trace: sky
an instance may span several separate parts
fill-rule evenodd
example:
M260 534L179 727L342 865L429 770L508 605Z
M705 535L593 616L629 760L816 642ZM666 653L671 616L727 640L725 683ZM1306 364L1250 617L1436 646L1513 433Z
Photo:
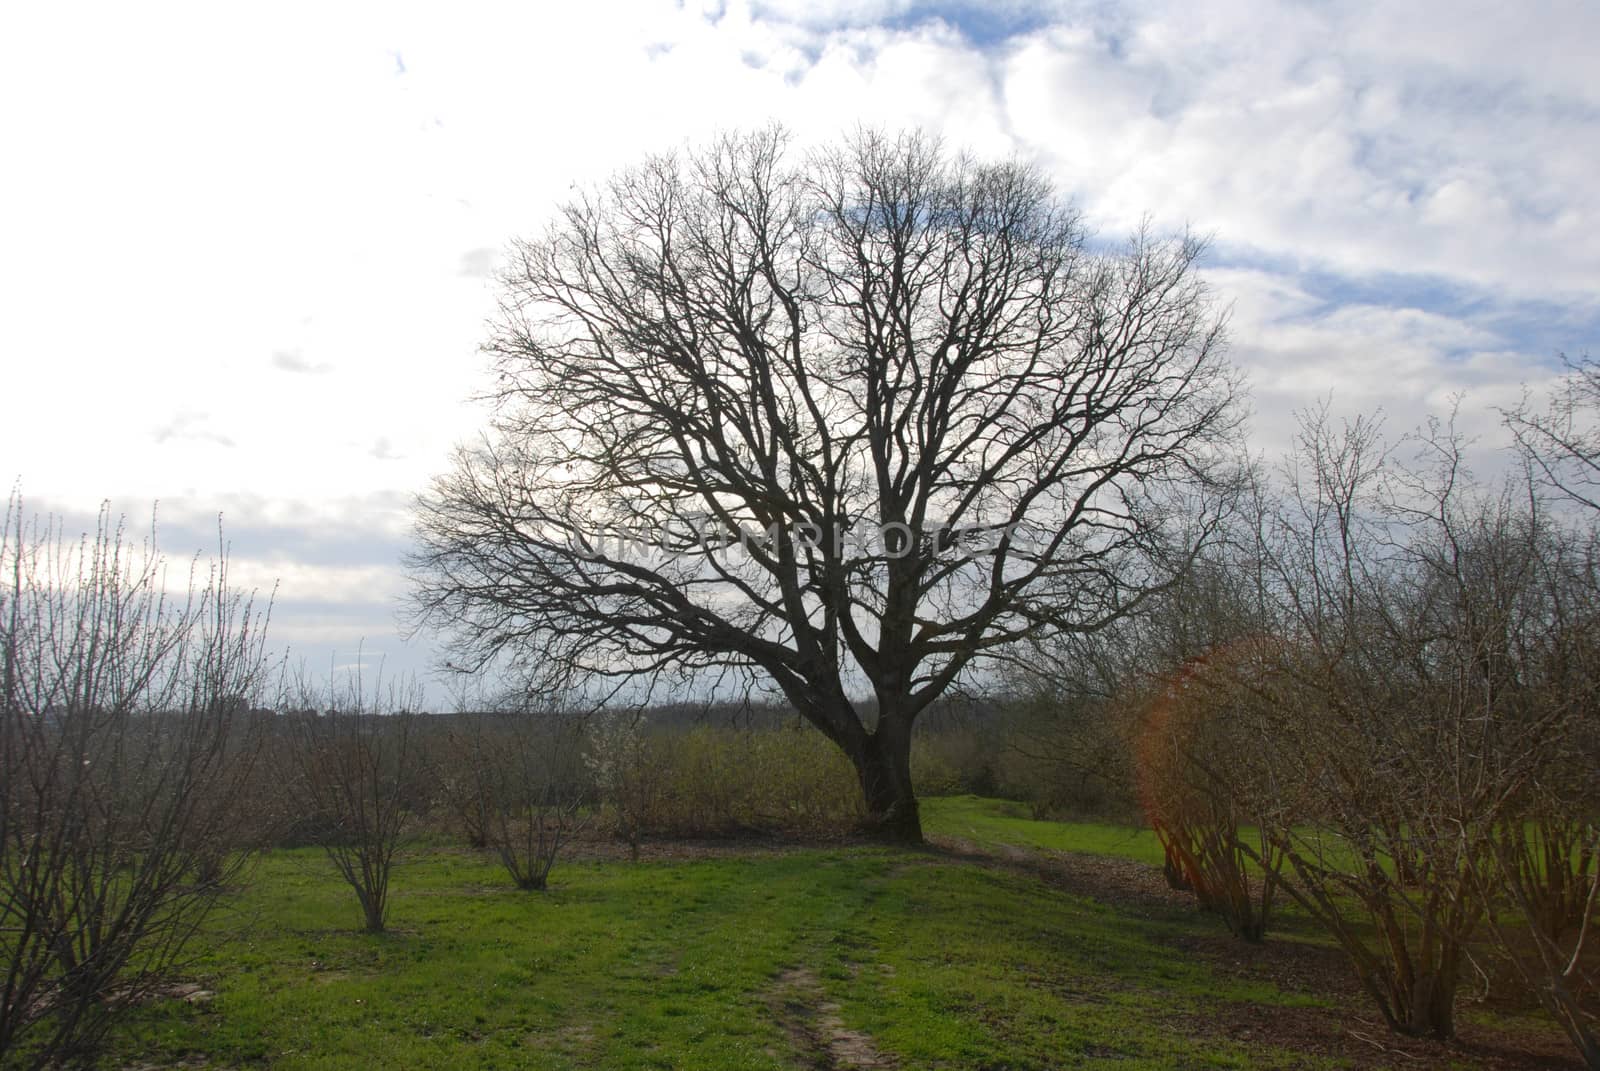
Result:
M404 637L399 620L411 500L484 423L482 339L496 299L491 274L511 237L535 233L568 192L652 153L777 119L803 142L825 141L860 124L937 131L953 147L1037 162L1106 241L1140 224L1211 235L1204 275L1230 311L1231 355L1250 381L1255 446L1269 455L1289 442L1296 412L1326 399L1340 414L1380 409L1399 432L1460 401L1461 425L1491 449L1498 440L1496 409L1548 386L1562 354L1600 353L1600 244L1595 172L1600 160L1600 5L1592 3L1066 3L728 3L201 5L7 4L0 12L0 313L0 476L16 482L30 510L56 513L81 529L103 500L144 528L155 509L162 546L177 559L216 546L219 516L236 584L273 594L272 640L312 668L383 664L388 674L430 674L436 652L428 636Z

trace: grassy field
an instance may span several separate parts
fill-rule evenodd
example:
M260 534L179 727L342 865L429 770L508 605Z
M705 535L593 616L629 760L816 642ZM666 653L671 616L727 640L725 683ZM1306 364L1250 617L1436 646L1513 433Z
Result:
M961 837L985 844L1058 851L1080 852L1127 859L1160 867L1164 855L1157 836L1150 829L1101 823L1036 821L1030 818L1027 806L1020 803L967 796L933 798L923 801L922 811L927 830L934 836Z
M641 860L588 858L561 865L548 894L518 892L489 861L443 844L419 848L396 874L390 934L363 935L356 903L316 851L275 851L261 858L250 885L210 925L188 975L203 992L142 1007L117 1032L105 1065L319 1068L1050 1068L1105 1065L1126 1068L1366 1066L1381 1051L1348 1035L1349 995L1319 989L1320 974L1287 969L1293 944L1247 954L1182 902L1090 895L1021 867L955 850L903 851L863 845L809 848L753 845L659 847ZM970 845L1079 851L1140 875L1151 872L1153 837L1119 827L1034 822L998 802L963 798L927 801L928 831ZM1404 1066L1545 1066L1536 1062L1503 1064L1468 1045L1412 1053ZM1559 1055L1548 1031L1519 1019L1503 1027Z

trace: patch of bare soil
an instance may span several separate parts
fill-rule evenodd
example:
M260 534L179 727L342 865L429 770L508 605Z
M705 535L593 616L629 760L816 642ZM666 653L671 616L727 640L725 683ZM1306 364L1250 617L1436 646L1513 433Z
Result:
M531 1033L524 1038L524 1043L531 1047L556 1051L570 1057L589 1053L594 1046L595 1034L591 1025L581 1023L564 1026L550 1032Z
M839 1016L839 1006L826 1000L816 976L809 968L797 967L782 971L775 980L767 1001L772 1013L808 1066L819 1071L866 1071L899 1067L895 1059L879 1052L871 1037L847 1027Z
M1326 1001L1328 1006L1284 1007L1218 1000L1199 1013L1173 1013L1166 1022L1191 1036L1223 1038L1247 1045L1345 1061L1356 1068L1470 1068L1479 1071L1582 1071L1582 1064L1567 1039L1553 1025L1537 1019L1502 1020L1491 1026L1467 1019L1473 1005L1462 1005L1456 1038L1448 1042L1397 1037L1378 1017L1337 947L1273 939L1255 945L1220 931L1214 934L1176 933L1164 941L1179 955L1204 962L1213 972ZM946 857L1031 875L1050 885L1144 918L1178 918L1199 913L1191 894L1171 889L1158 868L1138 862L1077 853L1041 852L1012 847L992 849L954 838L936 838L931 846Z
M1290 1050L1297 1053L1340 1059L1360 1068L1470 1068L1479 1071L1581 1071L1583 1065L1563 1036L1539 1028L1521 1032L1512 1027L1490 1028L1473 1023L1458 1024L1458 1037L1449 1041L1400 1037L1366 1013L1364 1008L1344 1004L1331 1008L1259 1006L1234 1002L1219 1002L1200 1016L1188 1016L1185 1024L1197 1036L1225 1037L1236 1042Z
M810 839L799 839L771 836L752 832L722 837L692 838L649 838L641 840L636 849L620 839L597 833L589 833L563 847L562 859L606 862L621 860L680 862L715 859L784 856L821 849L833 849L853 843L871 843L843 837Z

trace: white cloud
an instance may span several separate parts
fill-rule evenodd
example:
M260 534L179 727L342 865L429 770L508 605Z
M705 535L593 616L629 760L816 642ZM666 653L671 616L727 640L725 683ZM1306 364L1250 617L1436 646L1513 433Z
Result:
M1503 339L1492 327L1415 308L1355 303L1329 304L1276 276L1253 270L1215 270L1209 275L1220 296L1230 302L1233 356L1250 377L1255 408L1254 435L1257 446L1273 454L1291 446L1298 412L1326 400L1335 413L1348 416L1382 409L1390 429L1400 434L1421 426L1430 415L1444 415L1460 400L1460 431L1477 440L1485 456L1506 442L1498 411L1516 404L1526 386L1537 392L1550 386L1554 370L1529 362L1527 355L1507 348Z
M1093 216L1122 229L1148 211L1169 224L1193 223L1234 245L1348 272L1390 271L1438 274L1521 298L1549 295L1595 307L1600 263L1580 236L1595 225L1584 142L1592 144L1600 118L1596 80L1572 75L1570 33L1600 34L1600 10L1572 5L1559 12L1571 25L1511 7L1468 17L1423 5L1403 5L1420 16L1390 17L1390 7L1252 5L1153 5L1135 25L1078 24L1037 33L1007 61L1007 98L1019 136L1080 190Z
M0 174L0 345L10 406L0 429L0 461L34 492L77 505L162 499L165 517L227 512L311 543L334 528L369 534L389 557L404 530L405 504L483 419L465 400L480 384L482 323L495 307L490 271L509 237L534 230L571 185L720 128L782 119L810 142L860 122L937 129L953 144L1040 159L1110 237L1142 218L1214 232L1229 268L1212 273L1235 307L1235 351L1256 377L1262 441L1277 440L1285 413L1327 391L1408 419L1464 388L1480 412L1547 373L1552 348L1585 349L1600 318L1593 147L1600 132L1600 87L1588 55L1600 29L1595 5L1156 4L943 5L746 2L704 5L638 1L622 5L280 6L257 12L211 5L79 9L11 4L0 17L0 130L9 165ZM256 566L352 598L397 584L384 562L308 563L252 551ZM1452 300L1383 296L1382 279L1420 277ZM1035 27L983 48L996 27ZM1517 324L1544 323L1536 341Z
M273 367L283 371L307 374L321 374L331 370L331 365L309 362L298 349L275 351L270 359Z
M229 584L239 590L260 592L264 595L275 591L277 598L289 603L371 606L393 601L396 605L405 590L405 577L397 564L326 565L297 561L282 555L262 558L232 557L228 564Z

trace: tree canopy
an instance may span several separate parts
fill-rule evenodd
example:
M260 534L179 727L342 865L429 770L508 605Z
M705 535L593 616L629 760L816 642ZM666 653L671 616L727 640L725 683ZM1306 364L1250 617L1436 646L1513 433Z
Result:
M487 351L494 369L490 426L418 504L417 619L447 632L456 666L508 662L544 681L731 674L773 686L855 761L869 809L887 833L920 836L907 757L916 715L987 659L1040 634L1099 628L1169 582L1213 532L1228 495L1226 467L1241 414L1218 315L1195 269L1202 241L1141 231L1115 249L1094 243L1079 214L1034 166L954 155L926 135L865 133L804 153L774 127L648 160L564 205L541 237L515 241Z

